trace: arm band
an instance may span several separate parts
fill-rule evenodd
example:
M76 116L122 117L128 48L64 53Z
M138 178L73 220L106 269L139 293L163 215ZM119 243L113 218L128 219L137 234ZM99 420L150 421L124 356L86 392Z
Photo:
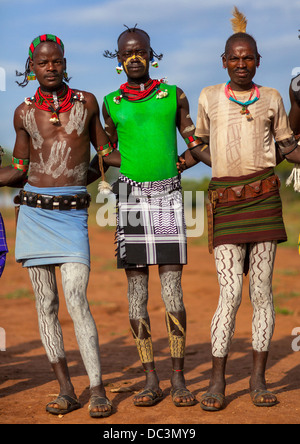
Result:
M116 144L111 144L109 141L108 143L102 146L97 147L96 150L99 156L100 155L102 157L107 156L116 148Z
M285 157L290 154L294 151L296 150L299 145L299 143L297 143L295 147L293 147L290 151L286 153L282 153L284 157Z
M19 170L23 172L27 172L29 168L29 159L18 159L14 157L12 157L12 167L15 169Z
M292 137L283 141L277 142L276 142L281 152L281 153L284 157L292 153L300 144L299 140L297 140L294 136ZM289 151L285 152L285 149L289 149ZM295 146L294 144L295 142Z
M203 151L209 146L203 142L202 139L197 137L193 135L187 138L185 138L185 141L187 145L188 149L192 149L196 147L196 146L203 145L201 151Z

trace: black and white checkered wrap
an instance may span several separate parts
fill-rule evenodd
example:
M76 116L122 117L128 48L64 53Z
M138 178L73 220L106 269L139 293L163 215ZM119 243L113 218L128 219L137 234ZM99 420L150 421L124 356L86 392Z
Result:
M187 264L187 242L180 179L176 177L160 181L138 183L122 175L114 186L114 191L117 195L117 226L116 239L117 245L118 267L123 268L159 264Z

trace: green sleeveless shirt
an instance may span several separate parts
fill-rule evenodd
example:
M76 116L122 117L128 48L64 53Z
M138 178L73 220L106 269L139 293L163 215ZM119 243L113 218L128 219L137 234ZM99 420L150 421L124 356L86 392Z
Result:
M122 98L119 104L114 102L114 98L120 95L120 90L111 93L104 98L104 102L108 113L112 119L117 130L119 146L119 150L121 155L121 167L120 172L134 181L141 182L164 180L178 175L176 164L177 160L177 143L176 120L177 104L176 85L161 84L161 90L168 90L168 97L157 98L157 92L153 93L145 99L134 102Z

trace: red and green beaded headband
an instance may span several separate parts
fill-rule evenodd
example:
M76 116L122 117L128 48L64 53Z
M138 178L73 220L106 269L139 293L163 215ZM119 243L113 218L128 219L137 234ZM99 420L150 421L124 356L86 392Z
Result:
M62 41L56 36L51 34L45 34L35 38L32 42L29 48L29 56L32 61L33 57L33 54L37 46L41 43L48 41L57 43L62 48L63 54L64 52L64 45Z

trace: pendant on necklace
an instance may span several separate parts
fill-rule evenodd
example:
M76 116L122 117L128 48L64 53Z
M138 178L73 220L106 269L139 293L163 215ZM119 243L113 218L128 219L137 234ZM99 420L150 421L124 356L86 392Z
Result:
M140 84L140 91L144 91L145 89L145 85L144 84Z
M55 124L59 122L58 112L56 111L54 111L52 114L51 118L49 120L51 123ZM57 93L54 91L52 95L53 95L53 102L55 110L59 110L58 109L59 107L59 102L58 100Z
M59 122L59 120L58 116L56 112L53 112L51 118L48 120L52 123L55 124Z
M247 107L248 106L242 106L242 108L240 112L242 115L246 115L248 121L254 120L253 119L253 118L250 112Z
M259 100L260 96L259 90L255 84L253 84L250 95L248 101L244 103L238 100L233 91L230 85L230 81L228 81L225 86L225 94L228 99L240 105L242 108L240 112L242 115L246 115L246 117L248 121L252 121L254 120L249 110L248 111L248 106L254 103L258 100ZM255 92L256 93L256 97L252 98Z
M57 94L54 90L53 95L54 107L57 109L59 107L58 96L57 98Z

